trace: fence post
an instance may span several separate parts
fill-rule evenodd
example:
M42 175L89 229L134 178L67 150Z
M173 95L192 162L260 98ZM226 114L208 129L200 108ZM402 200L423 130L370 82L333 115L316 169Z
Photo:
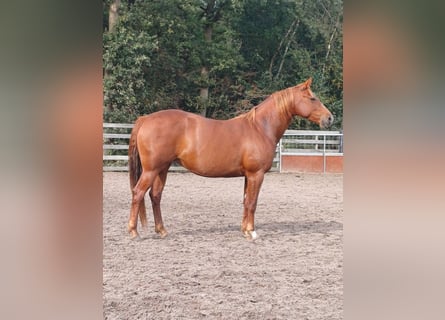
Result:
M340 133L341 133L340 138L340 143L339 152L342 153L343 153L343 130L341 130Z
M323 173L326 173L326 134L323 134Z

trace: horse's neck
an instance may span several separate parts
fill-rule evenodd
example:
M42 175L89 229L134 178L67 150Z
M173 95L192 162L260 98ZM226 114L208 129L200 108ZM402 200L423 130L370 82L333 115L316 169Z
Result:
M280 110L276 105L273 97L271 96L268 98L257 107L256 111L255 122L262 128L265 133L270 139L276 143L279 141L288 127L292 119L292 115L288 112L284 112L287 110Z

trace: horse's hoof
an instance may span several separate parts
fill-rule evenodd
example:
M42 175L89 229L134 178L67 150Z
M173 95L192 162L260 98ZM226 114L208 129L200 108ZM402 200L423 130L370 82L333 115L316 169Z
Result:
M165 238L168 234L168 232L163 228L159 229L155 229L155 232L158 233L161 239Z
M251 231L244 231L244 235L248 240L252 240L254 241L259 238L259 237L255 230Z
M132 233L131 237L130 239L134 241L140 241L141 239L141 238L137 232L136 233Z
M160 238L162 239L166 237L167 237L168 233L168 231L167 233L164 229L164 231L159 232Z

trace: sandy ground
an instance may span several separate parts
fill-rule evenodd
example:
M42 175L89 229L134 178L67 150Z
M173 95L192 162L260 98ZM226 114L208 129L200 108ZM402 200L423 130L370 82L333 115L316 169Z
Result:
M164 240L155 235L150 201L147 194L149 229L141 232L142 241L131 241L126 229L130 205L130 193L127 173L104 173L103 228L103 307L105 319L332 319L343 319L343 257L342 250L343 176L331 174L288 174L270 173L266 175L260 195L255 221L259 239L253 242L245 239L241 233L243 178L216 179L204 178L188 173L169 173L161 205L165 227L170 234Z

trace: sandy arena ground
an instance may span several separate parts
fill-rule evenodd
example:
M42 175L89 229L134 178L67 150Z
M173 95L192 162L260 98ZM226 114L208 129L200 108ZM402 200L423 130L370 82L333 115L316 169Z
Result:
M241 233L243 178L216 179L204 178L188 173L169 173L161 205L165 227L170 234L163 240L155 234L150 201L147 193L146 199L149 230L140 230L142 241L131 241L126 229L131 199L127 173L104 173L103 228L103 291L104 319L330 319L343 319L343 256L342 252L343 176L332 174L289 174L267 173L261 190L255 220L256 230L260 238L254 242L246 240Z

